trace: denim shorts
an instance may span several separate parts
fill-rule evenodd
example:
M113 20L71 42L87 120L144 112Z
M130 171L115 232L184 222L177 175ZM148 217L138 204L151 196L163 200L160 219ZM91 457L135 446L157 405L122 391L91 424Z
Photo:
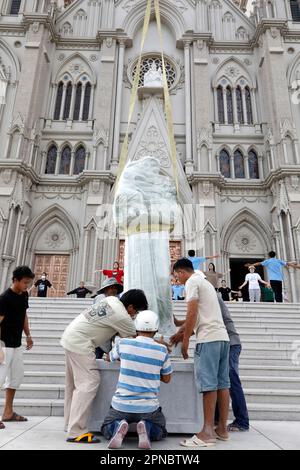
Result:
M198 343L196 346L194 358L194 372L197 390L200 393L211 391L215 391L230 388L229 369L229 360L230 342L222 341L214 341L216 342Z

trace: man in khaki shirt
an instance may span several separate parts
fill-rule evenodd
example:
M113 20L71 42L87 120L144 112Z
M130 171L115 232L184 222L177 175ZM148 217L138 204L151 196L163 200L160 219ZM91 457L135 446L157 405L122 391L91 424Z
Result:
M114 296L100 300L76 317L66 329L61 339L61 344L65 350L66 368L65 409L64 408L65 426L68 433L67 442L92 443L101 442L92 433L88 432L87 423L91 406L97 392L100 382L100 377L95 356L95 349L109 340L117 333L122 337L137 336L133 320L138 311L148 309L148 304L144 292L137 289L132 289L123 294L120 300Z
M188 447L209 447L215 444L216 439L228 440L227 423L229 404L229 390L230 386L229 373L229 355L230 341L222 317L217 295L215 289L203 276L194 271L192 262L186 258L182 258L175 263L173 267L175 274L181 284L185 284L187 311L186 321L182 322L181 330L170 340L175 344L182 340L182 354L184 359L188 359L188 350L190 338L195 331L196 339L196 346L194 358L194 370L196 385L199 392L203 394L204 425L202 430L191 438L182 441L181 445ZM214 417L217 399L220 413L218 428L214 432Z

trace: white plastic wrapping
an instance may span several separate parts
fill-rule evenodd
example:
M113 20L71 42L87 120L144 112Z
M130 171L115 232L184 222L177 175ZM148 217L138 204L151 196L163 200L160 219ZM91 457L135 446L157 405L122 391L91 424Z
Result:
M158 160L152 157L145 157L137 161L129 162L126 166L120 179L115 198L114 207L114 218L116 226L125 233L124 286L124 290L135 288L143 289L147 297L150 309L158 313L160 321L159 332L167 336L171 335L175 330L173 319L170 279L169 231L176 221L180 210L177 203L175 186L169 177L160 175L160 164Z

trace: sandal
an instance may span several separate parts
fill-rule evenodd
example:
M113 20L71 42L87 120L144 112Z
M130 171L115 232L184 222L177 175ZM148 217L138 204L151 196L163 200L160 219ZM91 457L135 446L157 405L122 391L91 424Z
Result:
M213 442L206 442L200 439L195 435L191 437L193 438L188 439L184 439L186 440L180 442L180 445L186 447L212 447L216 444Z
M68 437L67 442L75 443L79 443L92 444L100 443L100 439L96 438L92 433L85 433L87 434L83 434L75 438L69 438Z
M2 422L25 422L29 420L27 418L17 414L17 413L14 412L10 419L3 419L2 417Z
M0 429L5 429L5 426L1 420L0 423Z
M238 425L239 424L232 423L230 424L229 424L227 428L228 432L246 432L250 430L245 428L244 428Z

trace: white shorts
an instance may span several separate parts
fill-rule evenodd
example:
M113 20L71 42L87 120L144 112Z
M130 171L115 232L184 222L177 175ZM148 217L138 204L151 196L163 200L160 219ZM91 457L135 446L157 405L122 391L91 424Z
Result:
M4 363L0 364L0 388L4 388L17 389L21 384L23 380L24 374L23 356L22 351L22 346L17 348L3 348L4 354L5 356Z

